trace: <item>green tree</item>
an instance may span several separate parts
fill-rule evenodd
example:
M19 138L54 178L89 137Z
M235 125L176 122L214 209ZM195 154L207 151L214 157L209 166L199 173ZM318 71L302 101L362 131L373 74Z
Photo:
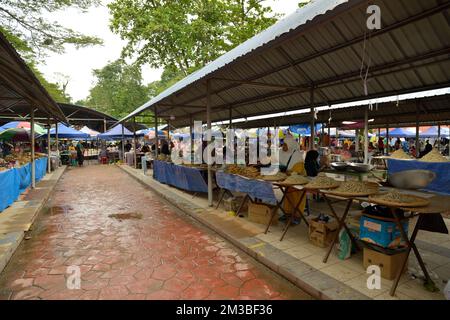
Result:
M269 7L262 5L263 0L179 0L175 1L167 0L116 0L108 5L112 16L110 27L113 32L117 33L128 42L123 51L123 56L136 59L137 64L141 65L147 63L153 67L163 67L173 75L186 75L203 66L274 23L277 17Z
M78 101L83 104L116 117L121 118L128 114L136 108L146 102L149 98L148 89L142 83L142 78L140 66L135 65L128 65L121 59L110 63L101 69L94 70L93 73L97 80L89 95L85 101Z
M87 10L90 6L99 4L100 0L0 0L0 24L2 31L13 44L19 40L27 47L15 46L18 51L36 59L45 55L45 51L60 52L64 52L64 45L69 44L79 47L83 47L102 43L102 41L96 37L84 35L68 28L66 28L54 21L48 20L48 14L69 8L76 8L83 11Z

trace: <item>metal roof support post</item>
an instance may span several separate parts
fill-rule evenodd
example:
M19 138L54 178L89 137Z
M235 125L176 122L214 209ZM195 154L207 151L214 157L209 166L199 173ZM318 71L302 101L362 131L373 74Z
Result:
M364 163L367 164L368 164L369 159L368 158L368 148L369 144L368 131L368 115L369 109L368 111L368 106L365 107L364 122Z
M312 87L310 93L310 99L311 117L311 131L310 148L308 149L313 150L315 146L315 120L314 101L314 87Z
M47 158L48 156L47 163L47 173L50 173L51 171L51 158L50 160L51 152L50 135L50 120L48 117L47 126Z
M331 130L330 123L327 127L328 131L328 147L331 147Z
M124 144L124 125L122 122L121 127L122 125L121 132L121 148L122 158L122 162L125 163L125 158L124 151L125 153Z
M207 123L208 137L208 142L210 145L211 141L211 93L210 95L211 87L211 81L209 78L206 83L207 87L206 112ZM207 157L208 165L208 204L211 208L213 204L212 176L212 173L210 159L211 155L209 151L208 153L208 159Z
M320 138L321 142L320 143L321 147L325 147L324 143L325 127L325 123L322 123L321 128L321 140Z
M158 123L157 110L157 106L155 106L154 114L155 126L155 160L157 160L158 154L159 143L158 134Z
M359 150L360 139L359 138L359 129L357 129L359 128L355 129L355 152L358 152Z
M104 128L104 132L108 131L107 130L107 127L106 120L104 117L103 122Z
M416 104L416 158L419 158L420 154L420 149L419 132L419 106L417 102Z
M135 117L133 117L133 136L134 154L134 166L136 170L137 168L137 143L136 130L136 126Z
M60 161L59 144L58 127L58 122L59 121L55 120L55 131L56 147L57 163L58 168L60 165Z
M193 129L193 120L191 114L189 119L190 125L189 131L190 137L190 147L189 151L190 159L190 163L193 163L193 154L194 146Z
M388 155L390 150L389 139L389 123L387 123L386 130L386 140L387 142L385 147L386 149L386 155Z
M441 148L441 126L442 125L438 124L438 139L437 137L438 145L437 147L438 149L439 152Z
M233 128L232 127L232 110L233 112L231 105L229 108L229 129Z
M34 120L34 108L35 107L31 106L30 118L31 140L31 188L35 188L35 139Z

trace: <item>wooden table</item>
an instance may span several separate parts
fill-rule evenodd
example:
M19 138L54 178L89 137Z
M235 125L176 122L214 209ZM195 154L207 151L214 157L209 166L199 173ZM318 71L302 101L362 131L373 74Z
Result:
M383 204L378 204L389 208L396 224L400 231L402 239L406 242L406 252L405 257L390 290L390 296L394 295L404 269L405 269L411 251L412 249L425 276L425 284L434 288L434 283L430 277L422 258L415 244L415 240L419 229L435 232L445 233L448 234L448 231L443 220L441 213L450 211L450 196L443 196L430 193L419 192L399 189L395 190L407 194L419 195L429 199L431 203L427 206L413 208L394 205L390 206ZM366 197L345 197L332 195L326 190L320 191L324 196L334 217L338 220L339 224L337 232L323 260L325 264L337 240L340 229L345 228L353 243L358 247L354 238L347 226L345 222L349 209L353 201L366 202L377 204L377 202ZM334 198L342 201L347 201L343 216L339 219L329 198ZM403 228L401 221L405 219L411 219L418 216L418 220L412 233L410 239ZM410 212L410 214L402 218L397 214L396 209L400 209L406 212ZM383 188L379 191L388 191L394 188ZM430 220L434 220L438 227L433 226Z

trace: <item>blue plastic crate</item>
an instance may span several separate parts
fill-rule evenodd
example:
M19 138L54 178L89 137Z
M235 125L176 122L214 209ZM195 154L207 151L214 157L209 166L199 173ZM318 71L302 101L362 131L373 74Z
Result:
M394 221L389 219L381 218L376 218L366 215L362 215L360 221L360 240L377 245L384 248L394 248L403 247L407 245L402 238L400 230ZM408 220L404 220L402 223L403 228L408 235Z

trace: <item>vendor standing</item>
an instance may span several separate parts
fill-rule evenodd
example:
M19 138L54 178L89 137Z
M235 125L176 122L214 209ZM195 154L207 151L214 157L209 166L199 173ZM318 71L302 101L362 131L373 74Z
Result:
M303 162L303 153L299 149L299 144L295 140L292 135L288 134L285 138L283 142L282 146L279 152L279 161L280 171L283 172L290 171L295 172L298 174L305 175L304 167ZM286 199L283 203L283 208L285 212L294 212L293 204L292 206L291 203L295 204L299 202L301 196L303 191L300 191L292 187L289 187L286 195ZM304 211L306 203L306 199L305 197L298 207L298 210L302 212ZM285 221L287 217L283 215L280 219L281 221ZM294 219L293 223L297 224L299 223L298 219Z

